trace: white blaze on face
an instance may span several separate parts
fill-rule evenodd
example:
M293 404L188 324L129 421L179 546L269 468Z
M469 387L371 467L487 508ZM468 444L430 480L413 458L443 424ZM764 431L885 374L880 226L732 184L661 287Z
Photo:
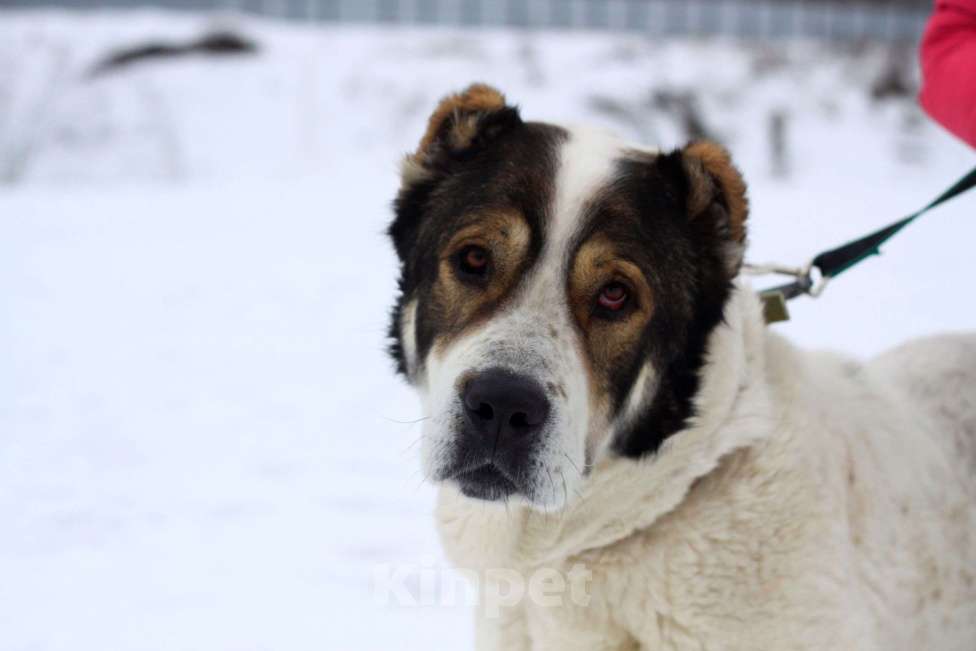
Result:
M571 252L589 200L613 178L614 163L627 147L606 131L570 128L568 141L561 145L553 199L544 228L545 240L539 259L506 306L477 329L443 349L435 345L425 362L425 381L421 383L426 419L423 436L423 459L425 474L435 478L451 457L452 443L464 418L459 389L464 379L488 368L502 367L534 379L545 390L551 403L549 419L536 448L535 462L531 465L531 504L540 508L559 507L578 490L585 464L590 456L593 432L606 432L610 426L607 414L593 413L583 348L567 302L567 282ZM403 328L412 330L415 306L410 306ZM408 361L415 347L406 345Z
M572 357L572 363L563 380L566 391L565 409L570 427L553 435L568 450L572 450L571 460L580 470L592 457L592 447L607 430L609 423L605 414L593 410L583 347L567 302L567 284L572 251L583 223L587 206L602 188L612 181L615 162L625 151L626 145L610 132L586 127L569 128L569 138L560 151L560 160L544 249L533 279L526 292L525 306L554 321L565 340L560 342L561 348ZM574 468L576 484L580 479L578 469Z

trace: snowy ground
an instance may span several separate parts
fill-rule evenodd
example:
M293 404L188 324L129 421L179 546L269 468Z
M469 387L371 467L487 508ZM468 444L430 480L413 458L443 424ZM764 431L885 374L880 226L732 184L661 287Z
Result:
M812 44L764 49L723 43L659 43L602 34L534 34L320 29L223 17L262 47L256 56L220 61L188 60L151 64L93 80L85 72L110 48L152 36L178 38L197 34L211 19L145 12L82 14L0 12L0 533L0 650L466 649L469 617L463 607L409 607L375 604L371 576L385 563L430 567L441 563L430 519L433 490L422 483L416 451L418 409L383 355L386 310L393 293L394 260L383 237L399 154L412 147L437 96L479 78L502 87L530 118L601 122L651 144L673 145L683 137L674 120L651 111L646 100L652 89L696 90L708 127L730 145L751 183L753 259L793 262L915 209L963 174L976 157L924 121L909 101L871 102L866 91L884 60L880 50L836 51ZM975 198L967 197L927 218L886 247L886 254L837 282L819 302L798 301L792 322L774 326L805 345L833 347L864 357L912 335L976 326L970 287ZM772 174L765 131L773 111L789 114L789 176Z

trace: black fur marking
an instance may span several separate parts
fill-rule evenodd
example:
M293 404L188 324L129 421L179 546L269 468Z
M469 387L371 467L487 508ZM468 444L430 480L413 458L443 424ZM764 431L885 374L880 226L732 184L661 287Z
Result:
M693 400L698 390L708 335L721 321L732 287L723 255L728 239L727 210L718 191L712 205L694 219L688 215L689 180L683 165L681 150L665 155L636 154L618 162L618 175L591 207L587 230L581 234L580 242L599 232L614 242L620 252L641 268L652 289L655 310L637 345L631 351L628 363L622 365L610 379L612 401L616 412L622 410L628 394L645 362L650 359L657 373L658 385L653 401L626 430L618 433L612 445L619 454L633 458L656 451L666 438L684 428L694 411Z
M534 262L541 250L556 171L558 145L567 136L563 130L552 125L522 122L516 109L508 107L483 117L471 146L459 152L442 148L426 165L427 177L403 188L394 202L395 218L388 231L400 261L399 293L388 332L391 343L388 349L399 373L407 375L407 367L401 333L403 307L412 299L420 298L415 324L417 358L422 363L437 333L438 315L433 313L424 297L431 289L436 278L439 254L445 244L470 215L489 210L514 210L524 218L530 230L529 256L522 273Z

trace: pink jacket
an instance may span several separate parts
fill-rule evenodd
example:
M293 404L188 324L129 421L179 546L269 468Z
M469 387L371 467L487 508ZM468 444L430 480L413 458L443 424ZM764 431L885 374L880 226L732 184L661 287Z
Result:
M976 0L937 0L935 11L927 25L923 36L920 53L923 78L923 84L919 99L922 106L930 116L960 138L976 148Z

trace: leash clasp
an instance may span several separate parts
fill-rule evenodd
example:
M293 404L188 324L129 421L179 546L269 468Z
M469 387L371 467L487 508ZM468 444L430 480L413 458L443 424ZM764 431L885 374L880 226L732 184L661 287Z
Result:
M808 287L805 293L813 298L818 298L823 292L831 278L830 276L823 274L817 266L811 260L803 269L803 277L806 283L808 283Z
M745 263L742 270L747 274L756 276L769 275L778 275L792 277L794 281L765 290L760 293L775 292L781 292L787 300L802 295L808 295L816 299L822 294L831 277L821 273L812 260L801 267L788 266L776 263L755 264Z
M821 273L812 260L803 266L797 267L773 263L757 264L745 263L742 268L745 273L756 276L770 275L790 276L794 281L762 290L760 294L764 308L764 316L767 323L790 320L786 302L804 294L816 299L822 294L831 277Z

